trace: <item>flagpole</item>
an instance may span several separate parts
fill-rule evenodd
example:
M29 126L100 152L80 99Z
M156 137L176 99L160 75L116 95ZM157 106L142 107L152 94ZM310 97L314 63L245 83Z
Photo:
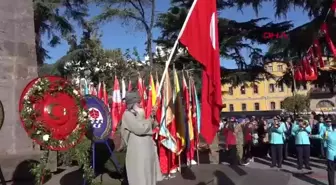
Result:
M180 31L177 39L174 44L168 59L165 64L165 68L162 75L158 90L157 98L159 98L161 95L161 91L163 84L164 78L165 80L165 75L168 71L169 66L174 55L175 51L176 50L180 39L186 27L188 21L198 0L194 0L194 1L189 11L182 27Z
M192 78L194 98L196 107L196 124L194 130L196 134L196 138L195 143L196 150L197 154L196 152L197 158L197 165L201 164L200 163L199 150L199 132L197 120L198 119L197 116L197 108L196 95L197 97L196 92L196 88L194 79Z

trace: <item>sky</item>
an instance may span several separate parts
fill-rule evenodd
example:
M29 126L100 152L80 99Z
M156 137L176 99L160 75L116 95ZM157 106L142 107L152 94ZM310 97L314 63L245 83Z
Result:
M120 48L125 51L127 49L131 49L136 47L139 53L143 56L145 52L145 44L146 36L145 32L141 30L137 30L133 27L127 26L122 26L120 21L116 20L116 21L109 22L102 25L100 29L102 36L101 40L104 48L107 49L115 49ZM288 13L286 17L276 18L274 15L273 3L263 3L262 7L257 15L251 7L247 7L240 11L235 8L231 9L226 9L220 12L221 17L229 18L235 20L239 22L247 21L251 19L265 17L270 18L265 23L269 21L279 22L284 21L292 21L295 27L303 24L309 21L308 16L300 9L293 9ZM45 46L49 53L48 53L51 58L46 61L48 63L53 63L66 54L68 50L69 46L64 42L60 43L62 44L52 48L46 44ZM158 0L157 2L156 13L161 13L166 11L169 7L170 0ZM228 68L236 68L235 62L229 60L221 59L221 65ZM90 16L94 16L100 13L100 9L94 6L90 6ZM154 28L153 35L156 39L160 34L160 30ZM248 63L248 51L242 50L241 52L245 57L245 59ZM82 32L80 28L76 27L76 33L80 36ZM263 45L258 46L265 51L267 50L267 46ZM44 39L47 39L47 36L44 36Z

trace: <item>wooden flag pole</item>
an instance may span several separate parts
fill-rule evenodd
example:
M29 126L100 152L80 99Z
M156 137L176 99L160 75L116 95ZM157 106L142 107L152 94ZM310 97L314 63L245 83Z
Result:
M200 163L199 150L199 135L197 131L197 140L195 141L196 149L197 161L197 165L201 164Z
M196 149L197 165L201 164L200 163L199 150L199 135L197 121L197 115L196 116L196 122L194 130L194 135L195 139L194 144ZM192 78L192 86L193 86L192 88L193 92L191 93L194 93L194 97L195 99L193 100L196 101L196 88L194 79L191 76L189 77ZM196 109L196 114L197 114L197 110ZM195 104L197 107L196 102L195 103Z
M180 39L186 27L188 21L195 6L197 2L197 0L194 0L194 1L189 11L182 27L180 31L177 39L174 44L168 59L165 64L165 68L162 75L158 90L159 94L158 92L157 97L160 97L161 95L161 91L165 77L165 76L168 71L169 66L176 50Z
M179 165L178 163L179 167L177 168L180 173L182 174L182 170L181 159L181 152L178 157L178 161Z

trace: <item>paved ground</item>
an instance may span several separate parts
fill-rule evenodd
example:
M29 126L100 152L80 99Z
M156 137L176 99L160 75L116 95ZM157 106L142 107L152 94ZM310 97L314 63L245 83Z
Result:
M281 169L281 171L292 174L292 177L288 185L326 185L328 184L326 167L325 162L324 160L313 157L311 157L311 163L312 171L302 170L304 171L298 171L296 168L296 159L294 158L288 158L283 165L283 169ZM254 162L253 162L247 166L251 168L264 169L270 169L269 164L270 166L270 159L265 159L255 158ZM277 170L279 169L275 169L273 170Z
M230 170L227 165L214 165L216 166L203 165L202 169L197 169L200 167L193 167L191 172L186 172L183 176L178 175L169 181L165 181L164 183L159 183L159 185L178 185L176 184L190 185L213 184L212 179L213 174L222 172L221 177L222 181L217 184L222 185L252 185L256 184L261 185L266 184L279 185L327 185L327 175L324 160L312 157L311 162L312 171L298 171L296 168L296 158L290 158L286 160L281 170L277 169L270 169L270 159L265 159L255 158L248 166L237 169ZM80 175L75 173L70 174L66 172L55 176L46 184L49 185L58 185L56 184L66 185L71 183L71 185L81 184L81 181L74 182L73 179L80 179ZM105 174L102 179L104 185L118 185L122 184L116 180L112 180L109 176ZM284 179L287 173L288 180Z
M265 184L280 185L327 185L327 179L326 166L323 160L317 158L311 157L311 166L313 169L311 172L307 171L298 171L296 168L296 158L290 158L286 160L281 170L277 169L269 169L270 159L265 159L255 158L254 162L251 162L248 166L237 169L233 169L225 165L208 165L204 164L199 166L192 167L192 170L187 170L185 174L181 176L179 175L175 178L158 185L175 185L179 184L188 185L207 185L214 184L212 180L214 176L219 176L221 180L218 184L221 185L261 185ZM74 168L70 168L52 177L45 185L83 185L81 174L75 166ZM110 178L111 175L105 174L102 176L96 177L105 185L121 185L120 181ZM16 185L33 185L32 183L26 182L8 182L7 185L13 184Z

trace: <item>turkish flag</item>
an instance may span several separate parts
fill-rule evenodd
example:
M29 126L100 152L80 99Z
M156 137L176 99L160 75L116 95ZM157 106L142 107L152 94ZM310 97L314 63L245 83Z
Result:
M331 7L330 7L332 12L335 18L336 16L336 0L334 0L331 5Z
M185 45L190 54L199 62L203 65L202 82L201 118L201 134L209 145L211 144L219 128L220 116L220 112L222 107L221 94L220 69L219 47L218 38L218 22L216 0L195 0L190 10L190 15L189 20L187 17L184 32L182 28L182 34L180 38L180 42Z

